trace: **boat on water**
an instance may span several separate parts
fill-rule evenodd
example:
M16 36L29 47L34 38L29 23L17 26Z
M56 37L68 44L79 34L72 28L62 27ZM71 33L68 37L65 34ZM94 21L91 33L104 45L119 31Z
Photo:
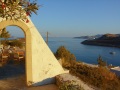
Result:
M112 54L116 54L116 52L112 52L114 51L108 53Z

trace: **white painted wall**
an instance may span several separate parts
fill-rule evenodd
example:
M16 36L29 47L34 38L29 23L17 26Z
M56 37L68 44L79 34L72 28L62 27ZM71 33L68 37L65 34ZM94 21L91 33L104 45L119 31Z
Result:
M29 25L30 29L32 36L32 65L33 77L33 81L35 84L36 85L41 85L50 83L54 81L54 78L52 78L56 76L56 75L64 73L64 71L62 67L59 63L57 59L55 58L53 54L49 48L46 43L41 36L32 22L30 22L29 24L28 22L28 27Z

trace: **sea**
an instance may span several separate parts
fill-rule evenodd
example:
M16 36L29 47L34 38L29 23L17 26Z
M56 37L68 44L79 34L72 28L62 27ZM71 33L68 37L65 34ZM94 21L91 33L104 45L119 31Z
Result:
M80 61L91 64L97 64L97 59L100 55L101 56L103 60L108 64L106 65L120 66L120 48L112 47L99 46L85 45L84 45L80 43L86 39L81 39L70 37L49 37L48 40L48 45L52 52L55 53L57 49L61 46L65 46L70 52L76 56L77 61ZM115 52L115 54L110 54L110 52ZM46 40L45 36L44 39L45 40Z

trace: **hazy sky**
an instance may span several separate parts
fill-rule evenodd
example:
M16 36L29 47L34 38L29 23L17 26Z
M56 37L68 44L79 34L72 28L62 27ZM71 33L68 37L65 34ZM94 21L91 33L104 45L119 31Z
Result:
M50 34L50 36L59 36L70 37L88 35L102 34L109 33L120 33L120 0L37 0L38 4L43 6L37 11L38 15L32 15L32 17L31 18L35 25L38 29L41 34L44 35L47 30ZM14 28L11 28L11 33L18 35L18 34L21 35L23 34L17 33L19 32L12 29Z

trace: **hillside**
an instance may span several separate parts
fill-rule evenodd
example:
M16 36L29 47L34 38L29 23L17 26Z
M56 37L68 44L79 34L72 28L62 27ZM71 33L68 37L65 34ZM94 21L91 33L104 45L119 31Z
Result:
M93 45L104 46L115 47L119 47L120 49L120 34L105 34L100 37L96 39L88 40L86 40L80 43L87 45Z

